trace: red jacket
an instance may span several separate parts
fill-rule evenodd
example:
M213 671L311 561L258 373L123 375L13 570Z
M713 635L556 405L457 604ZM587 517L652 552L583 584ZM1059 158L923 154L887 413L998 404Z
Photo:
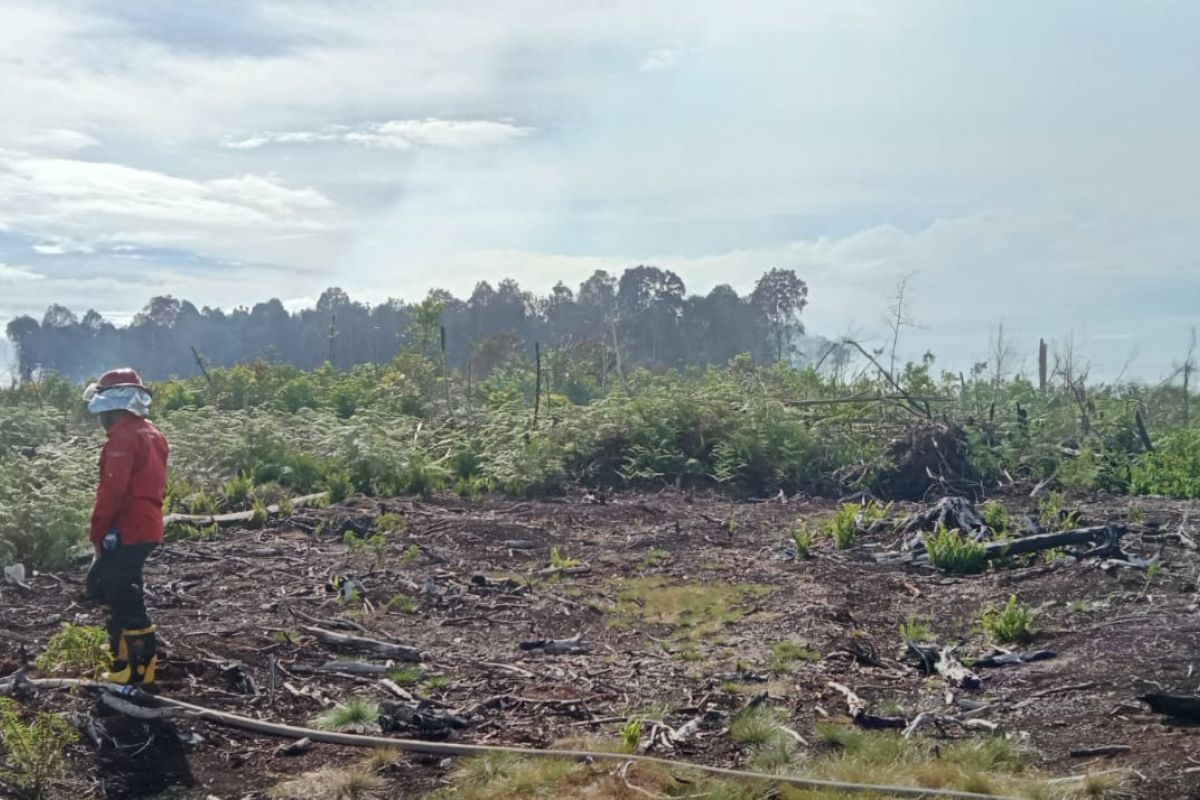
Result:
M99 544L107 532L115 527L119 531L122 544L161 543L163 539L162 512L167 473L168 446L165 437L149 421L127 412L109 429L107 441L100 455L100 479L91 520L90 540Z

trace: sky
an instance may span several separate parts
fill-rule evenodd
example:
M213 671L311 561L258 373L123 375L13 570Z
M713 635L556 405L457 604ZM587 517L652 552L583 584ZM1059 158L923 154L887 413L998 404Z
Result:
M894 287L908 274L908 318L899 349L909 358L931 351L945 369L964 369L985 358L1000 324L1025 368L1034 363L1037 339L1072 343L1098 377L1164 378L1184 355L1191 328L1200 322L1200 47L1200 5L1190 0L1059 0L586 0L319 2L300 0L89 2L0 0L0 323L56 302L123 322L155 295L170 294L203 305L230 307L277 297L298 308L333 284L366 301L422 297L433 286L467 294L477 281L512 277L532 291L643 263L674 269L695 293L725 282L744 292L771 267L793 268L810 285L809 332L883 342ZM12 349L0 340L0 371Z

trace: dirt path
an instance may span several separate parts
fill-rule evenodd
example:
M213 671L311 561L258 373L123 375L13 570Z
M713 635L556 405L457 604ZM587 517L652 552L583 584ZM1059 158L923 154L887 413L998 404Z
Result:
M1055 776L1122 767L1134 770L1134 797L1185 797L1200 780L1200 730L1165 725L1135 700L1146 691L1198 689L1197 554L1171 537L1186 512L1200 519L1197 505L1138 500L1138 531L1125 541L1131 552L1165 562L1158 575L1063 556L967 579L948 578L931 570L875 565L870 553L898 545L898 535L866 536L855 551L837 551L823 538L808 561L791 558L784 545L797 520L819 521L833 509L824 500L735 505L718 495L620 494L600 504L578 495L559 502L399 500L306 512L266 530L226 530L216 539L171 543L154 556L148 569L150 607L168 652L161 678L161 692L215 708L304 726L335 702L357 695L382 700L391 696L378 677L310 671L338 658L304 630L336 620L360 625L370 636L416 647L425 655L418 669L397 663L393 680L434 707L471 718L473 726L455 736L463 741L544 746L566 739L613 738L631 715L679 725L706 712L729 715L757 693L768 691L789 709L789 726L819 749L816 724L845 714L844 701L827 683L849 685L882 714L946 713L963 698L993 705L979 717L1026 741L1032 765ZM960 656L977 656L987 649L976 623L983 610L1015 594L1037 610L1034 647L1058 653L1048 661L981 671L983 688L972 692L951 690L902 659L901 623L920 617L942 643L961 643ZM278 743L198 724L179 769L190 769L202 796L250 797L301 771L362 756L328 746L294 758L275 755ZM31 591L0 588L0 675L12 672L20 644L36 653L62 622L99 624L98 613L75 604L83 571L33 577ZM709 729L678 750L680 756L728 767L742 762L739 745ZM413 758L396 780L410 792L437 785L450 764ZM74 797L97 789L103 777L87 742L73 748ZM548 655L517 643L578 637L590 648L584 655ZM1128 501L1084 502L1084 521L1128 518ZM1128 744L1132 752L1106 760L1070 757L1077 747ZM58 710L88 711L89 700L58 693L37 701ZM396 530L370 540L381 514ZM357 548L345 544L346 532L363 540Z

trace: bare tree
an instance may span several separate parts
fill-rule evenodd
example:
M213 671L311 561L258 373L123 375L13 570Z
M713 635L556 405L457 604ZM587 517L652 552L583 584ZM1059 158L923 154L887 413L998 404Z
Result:
M1002 319L989 335L989 361L993 394L998 389L1012 370L1012 363L1017 359L1017 351L1010 341L1006 337L1004 323Z
M1080 415L1079 419L1083 434L1088 435L1091 430L1091 407L1088 399L1086 385L1091 365L1081 357L1072 330L1066 341L1054 347L1054 375L1061 378L1064 386L1071 394L1079 409Z
M17 361L11 345L8 339L0 335L0 382L15 385L18 381L19 374Z
M1197 329L1193 327L1190 333L1189 347L1183 363L1176 366L1175 375L1182 375L1183 381L1183 421L1185 426L1190 423L1190 377L1196 370Z
M903 277L897 284L895 294L892 298L892 303L889 307L889 314L887 321L891 331L891 338L888 375L893 382L896 380L896 366L899 335L902 327L918 327L914 321L909 317L906 296L909 283L916 273L910 272Z

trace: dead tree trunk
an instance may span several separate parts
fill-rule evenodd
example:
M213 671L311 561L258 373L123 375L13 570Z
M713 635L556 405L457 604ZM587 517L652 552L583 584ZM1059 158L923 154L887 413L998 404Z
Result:
M1039 391L1043 393L1047 392L1048 374L1048 347L1045 339L1039 339Z
M393 643L362 637L340 634L320 628L311 626L300 626L302 630L306 631L314 635L322 643L335 648L374 653L384 657L406 662L417 663L422 660L420 652L415 648Z
M1002 542L995 542L985 545L985 557L990 560L1006 556L1041 551L1070 545L1092 543L1117 543L1128 530L1124 525L1110 524L1099 526L1093 526L1060 532L1030 536Z

